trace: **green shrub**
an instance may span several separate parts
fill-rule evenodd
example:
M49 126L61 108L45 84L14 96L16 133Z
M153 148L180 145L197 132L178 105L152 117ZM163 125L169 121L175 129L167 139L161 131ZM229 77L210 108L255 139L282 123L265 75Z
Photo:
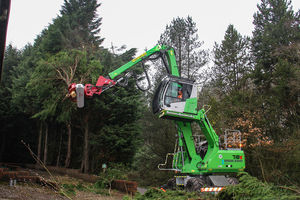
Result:
M110 188L111 186L112 181L116 179L128 180L127 174L128 174L129 170L130 172L129 168L122 164L113 164L107 168L105 172L101 172L99 175L99 180L95 183L95 187L104 189L105 188Z
M228 186L217 195L217 198L221 200L278 200L293 200L300 199L300 196L298 196L290 190L284 189L281 187L276 186L270 183L265 183L252 176L251 176L247 173L244 172L239 174L239 179L240 183L238 185L232 186Z

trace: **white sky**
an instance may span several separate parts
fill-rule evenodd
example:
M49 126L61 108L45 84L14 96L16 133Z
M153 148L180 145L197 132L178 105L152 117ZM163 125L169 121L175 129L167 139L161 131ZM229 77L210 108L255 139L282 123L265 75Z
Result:
M155 45L159 39L161 33L165 30L165 26L171 22L173 18L191 16L196 23L200 40L204 42L204 49L212 49L215 41L219 43L223 38L228 25L232 23L241 34L250 36L253 29L253 15L257 10L256 6L261 0L168 0L153 0L149 1L141 0L99 0L102 4L98 11L99 16L103 17L100 36L106 38L103 44L106 47L110 47L112 42L114 46L126 45L129 48L138 48L140 53L146 48L150 49ZM10 43L20 49L28 43L33 43L36 37L59 13L63 0L12 0L11 5L11 9L7 37L7 44ZM292 4L295 12L300 8L300 0L293 0Z

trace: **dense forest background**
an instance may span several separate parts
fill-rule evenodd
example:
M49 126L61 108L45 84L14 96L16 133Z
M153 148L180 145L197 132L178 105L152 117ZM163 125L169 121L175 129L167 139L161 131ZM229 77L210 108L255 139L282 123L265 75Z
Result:
M35 162L21 140L30 145L31 148L45 164L78 169L85 173L99 173L104 162L109 167L121 163L131 169L146 184L159 184L171 174L157 171L157 164L163 163L166 153L173 151L176 131L171 121L161 120L151 112L151 99L155 86L164 74L160 63L154 63L156 73L152 77L153 88L145 93L138 90L132 79L125 88L118 86L104 93L99 98L87 99L85 108L79 109L66 97L68 85L72 83L95 83L99 75L105 75L134 58L137 50L123 47L104 48L101 44L104 39L101 35L101 4L95 0L65 0L60 12L53 22L38 35L33 44L28 44L22 49L18 49L9 44L6 48L0 91L0 162L31 163ZM262 0L253 16L254 29L251 36L242 36L233 25L229 24L221 43L216 43L211 51L202 48L203 41L198 37L196 25L191 16L184 18L176 17L167 25L158 42L174 47L181 76L195 80L200 85L199 98L199 106L211 105L208 117L219 135L223 134L225 129L239 129L242 133L246 160L247 172L265 181L281 184L300 184L300 16L300 11L294 11L291 6L291 2L287 0ZM95 12L100 6L100 16Z

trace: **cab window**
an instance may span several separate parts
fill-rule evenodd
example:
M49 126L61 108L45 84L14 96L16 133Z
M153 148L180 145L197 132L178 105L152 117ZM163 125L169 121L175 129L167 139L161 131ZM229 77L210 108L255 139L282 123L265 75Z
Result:
M184 84L175 82L171 82L169 85L165 94L165 105L170 106L171 103L180 102L184 101L188 98L189 98L191 93L192 87L192 85Z

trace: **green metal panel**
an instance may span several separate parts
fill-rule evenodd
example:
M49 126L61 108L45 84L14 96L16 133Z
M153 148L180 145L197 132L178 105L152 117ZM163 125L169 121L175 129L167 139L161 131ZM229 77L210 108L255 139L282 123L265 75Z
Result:
M171 70L171 74L174 76L180 77L179 71L178 70L178 66L177 66L175 54L174 49L170 48L172 49L167 50L167 58L169 65L169 66Z
M213 147L214 146L219 146L219 138L213 129L209 122L207 118L206 119L205 111L206 110L202 109L198 112L197 118L197 122L199 125L202 131L208 142L209 146Z
M191 99L186 99L186 103L185 105L184 112L188 113L197 114L197 98L189 98Z

